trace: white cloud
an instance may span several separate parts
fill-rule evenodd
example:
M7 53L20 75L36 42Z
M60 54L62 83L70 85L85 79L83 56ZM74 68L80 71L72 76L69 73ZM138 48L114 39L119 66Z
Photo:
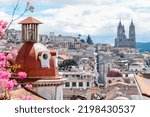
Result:
M91 34L95 36L103 37L106 36L112 37L111 41L113 41L116 35L116 29L120 18L125 26L126 34L128 38L128 30L130 23L131 19L133 19L136 27L137 39L138 41L142 41L141 39L147 40L147 42L149 38L147 35L148 31L150 31L150 16L149 12L145 12L150 10L150 1L144 0L135 0L131 2L130 0L119 0L119 2L115 2L118 0L110 1L111 0L102 1L96 0L90 4L89 5L90 0L87 2L79 4L76 4L80 2L78 0L74 3L73 1L71 5L67 5L70 3L66 3L67 6L61 7L63 8L57 8L44 10L40 13L50 15L49 18L52 20L54 20L57 27L62 29L61 32L64 33L77 33L75 34L81 33L82 35ZM53 26L50 28L53 29ZM58 1L56 0L56 4ZM57 28L56 31L57 33Z
M70 5L72 6L67 6L63 8L57 9L50 9L42 11L42 12L40 13L52 15L48 17L55 21L58 25L64 25L64 29L66 29L66 25L68 30L68 26L74 33L80 33L84 34L91 33L95 35L99 33L100 35L103 29L105 33L105 27L109 27L110 25L110 30L113 23L118 23L119 18L122 18L126 20L129 20L133 14L132 10L129 9L125 7L115 7L111 6L109 7L105 5L100 7L97 5L98 6L92 5L86 5L86 7L83 5L73 5L75 6ZM67 31L68 33L67 29L63 31ZM51 21L50 19L49 23ZM71 32L70 30L69 32Z
M128 0L42 0L38 1L41 6L39 7L42 7L42 5L54 5L55 7L43 10L39 13L34 13L37 19L38 19L44 23L40 26L40 32L43 33L47 33L51 31L53 32L53 31L57 33L58 34L71 34L69 35L80 34L85 35L90 34L96 37L102 38L105 37L109 37L107 41L114 41L115 36L116 38L117 26L119 21L121 18L124 25L125 25L125 29L127 33L127 38L128 36L128 30L131 19L133 19L136 27L137 40L140 41L144 40L145 41L149 41L150 24L150 1L148 0L132 0L134 1ZM34 3L35 3L36 0L29 0ZM38 9L38 5L34 7ZM1 4L2 0L0 0ZM1 12L0 15L1 17Z

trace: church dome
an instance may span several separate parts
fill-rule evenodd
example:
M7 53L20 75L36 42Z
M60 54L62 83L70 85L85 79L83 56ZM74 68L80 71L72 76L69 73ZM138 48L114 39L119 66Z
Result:
M58 73L57 68L55 65L54 55L55 57L56 55L56 51L54 51L50 52L45 46L40 43L37 43L27 42L23 44L19 50L18 55L16 59L16 64L20 65L21 67L16 71L18 72L22 71L27 73L28 78L38 78L49 79L53 79L58 77ZM48 61L49 65L44 67L42 65L42 60L40 59L46 60L44 59L48 59Z
M18 54L15 61L16 64L20 65L20 68L15 72L17 73L22 71L27 73L27 77L23 82L42 80L56 80L63 79L59 76L57 66L57 60L58 54L56 50L48 50L43 44L39 43L37 43L38 37L38 25L42 23L41 22L31 17L29 17L19 23L20 24L22 25L22 40L23 44L19 47L18 52Z

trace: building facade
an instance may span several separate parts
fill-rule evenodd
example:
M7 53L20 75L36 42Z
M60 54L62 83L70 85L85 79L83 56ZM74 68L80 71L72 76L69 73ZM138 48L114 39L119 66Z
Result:
M57 47L63 48L74 49L80 49L82 46L82 41L81 43L78 37L69 36L65 36L59 35L57 36L53 33L55 32L50 32L50 40L51 44L52 44Z
M11 30L7 30L6 37L7 35L8 40L14 43L20 43L21 42L22 34L21 30L9 29Z
M117 38L115 40L115 47L120 47L118 48L122 47L135 48L136 48L136 42L135 29L135 25L134 25L132 20L131 23L129 27L129 38L127 38L125 32L124 25L121 24L121 22L120 20L117 30Z

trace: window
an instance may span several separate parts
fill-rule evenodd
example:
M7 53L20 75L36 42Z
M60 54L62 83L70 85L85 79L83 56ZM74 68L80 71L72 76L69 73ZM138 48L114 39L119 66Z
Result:
M83 82L79 82L79 87L83 87Z
M72 87L76 87L76 82L72 82Z
M108 82L109 84L113 82L111 81L110 79Z
M110 71L110 66L108 66L108 71Z
M70 83L68 82L66 82L65 86L68 87L70 87Z
M139 70L135 69L135 73L136 72Z
M65 75L65 77L68 77L68 75Z
M48 55L47 54L43 54L43 59L48 59Z
M88 83L87 81L87 87L91 86L90 85L89 81Z
M80 77L80 75L76 75L76 77Z
M125 74L125 77L128 77L128 74Z

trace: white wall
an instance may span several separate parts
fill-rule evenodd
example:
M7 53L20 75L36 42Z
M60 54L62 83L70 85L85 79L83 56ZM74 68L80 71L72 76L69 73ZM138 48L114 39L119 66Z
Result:
M55 98L55 87L36 87L36 92L45 98L49 100L54 100Z

